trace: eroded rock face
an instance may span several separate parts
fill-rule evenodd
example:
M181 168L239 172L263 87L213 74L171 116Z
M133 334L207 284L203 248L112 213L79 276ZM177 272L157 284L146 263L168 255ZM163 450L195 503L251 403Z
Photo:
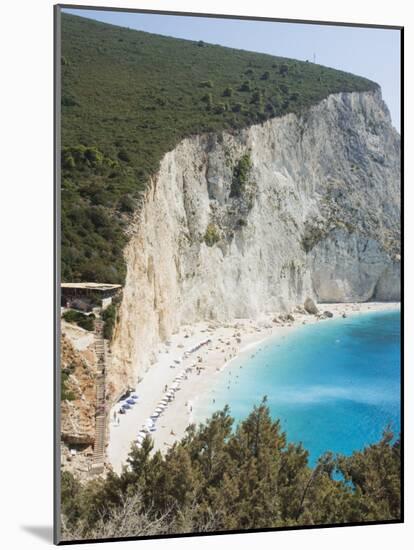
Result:
M264 312L289 311L309 296L318 302L399 300L400 170L400 137L391 125L389 113L378 92L333 94L300 117L290 114L238 132L199 136L184 140L163 158L158 175L152 182L143 206L131 230L131 237L125 251L128 269L118 324L112 349L112 366L108 375L113 388L134 384L154 359L153 351L159 341L165 339L182 324L208 319L222 321L239 317L255 317Z
M320 302L363 302L371 299L384 300L400 300L399 263L395 262L379 241L356 232L350 233L343 229L336 229L318 243L308 256L312 272L312 280L316 298Z
M95 415L96 395L94 353L89 348L82 351L77 350L67 336L63 335L61 342L61 360L62 376L66 373L67 377L65 386L69 399L61 401L61 433L62 441L68 445L74 445L89 446L93 445L95 438Z

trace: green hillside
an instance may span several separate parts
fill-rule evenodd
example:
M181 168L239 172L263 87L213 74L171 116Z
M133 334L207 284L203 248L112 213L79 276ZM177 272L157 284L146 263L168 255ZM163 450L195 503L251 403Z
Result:
M299 113L332 93L343 91L365 91L375 89L378 85L364 78L311 63L151 34L105 24L62 13L62 280L88 280L122 283L126 274L122 252L126 242L125 230L151 175L155 173L164 154L175 147L182 138L193 134L241 128L291 112Z

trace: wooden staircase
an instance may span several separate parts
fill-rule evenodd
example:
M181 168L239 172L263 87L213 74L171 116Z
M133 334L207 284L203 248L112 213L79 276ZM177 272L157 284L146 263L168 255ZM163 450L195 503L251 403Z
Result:
M105 343L103 335L104 322L100 319L96 319L95 324L95 349L97 357L97 368L98 370L96 384L96 402L95 425L95 439L93 455L93 461L90 474L95 475L103 473L104 469L105 459L106 431L106 395L105 388L106 366L106 360Z

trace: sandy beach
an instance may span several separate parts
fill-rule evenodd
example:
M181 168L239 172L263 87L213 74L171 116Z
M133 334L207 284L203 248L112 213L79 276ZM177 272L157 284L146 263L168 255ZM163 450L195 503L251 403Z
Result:
M158 351L158 360L148 370L136 387L137 402L124 415L118 414L120 407L126 401L118 402L110 411L109 434L109 443L107 449L107 458L115 472L119 473L126 461L132 443L137 440L138 433L149 424L148 420L163 399L163 410L154 423L156 430L150 432L154 442L154 449L164 452L176 441L182 438L188 425L193 421L193 409L198 398L210 389L215 383L225 367L236 357L268 338L281 336L301 325L319 322L324 323L329 322L330 318L321 319L298 308L290 318L285 314L273 313L256 320L238 319L231 323L202 322L191 326L182 326L179 332L171 337L169 341L160 345ZM400 303L367 303L318 304L320 312L330 311L333 315L332 319L374 311L399 309ZM167 401L167 394L170 390L171 400ZM196 350L188 352L198 346Z

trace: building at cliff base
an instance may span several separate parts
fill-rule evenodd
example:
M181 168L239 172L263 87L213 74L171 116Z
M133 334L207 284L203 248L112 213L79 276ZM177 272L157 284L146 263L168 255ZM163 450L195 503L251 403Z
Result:
M79 283L61 283L61 307L76 309L83 311L90 312L94 307L98 307L104 310L111 304L113 299L120 291L122 285L116 284L97 283L85 282Z

